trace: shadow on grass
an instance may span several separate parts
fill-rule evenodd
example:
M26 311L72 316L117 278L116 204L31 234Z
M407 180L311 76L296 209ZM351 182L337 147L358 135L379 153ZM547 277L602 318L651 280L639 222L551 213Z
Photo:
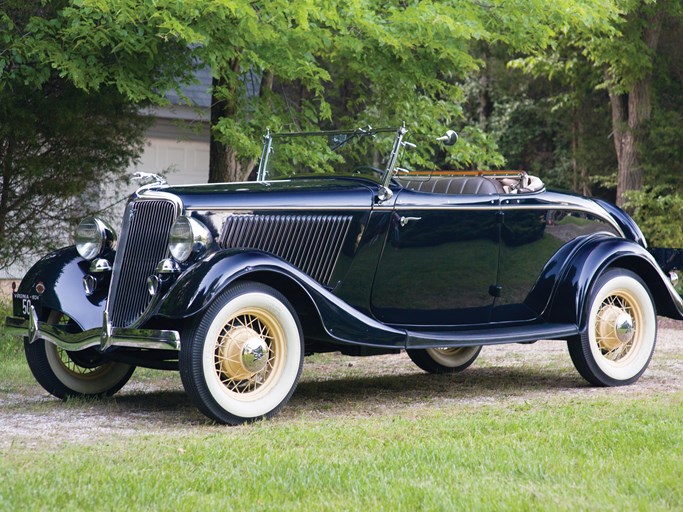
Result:
M555 369L522 368L514 369L508 368L471 368L461 373L450 375L413 374L384 376L336 378L324 381L301 382L291 403L321 400L337 400L347 402L371 400L380 400L388 403L394 401L404 402L408 401L427 402L442 400L478 400L497 395L501 396L520 395L538 392L546 393L556 391L563 391L587 387L587 383L577 375L563 373Z
M574 393L588 386L579 376L548 369L528 368L513 369L509 368L471 368L462 373L453 375L435 375L416 373L380 376L334 377L328 380L306 381L301 382L288 405L281 414L288 417L325 412L332 415L348 412L358 413L371 412L381 409L426 404L437 405L442 402L460 401L464 403L502 401L512 397L531 398L536 394ZM138 391L99 401L88 401L88 405L110 413L157 419L171 426L192 423L206 423L206 419L194 406L187 395L179 390L157 390L149 392Z

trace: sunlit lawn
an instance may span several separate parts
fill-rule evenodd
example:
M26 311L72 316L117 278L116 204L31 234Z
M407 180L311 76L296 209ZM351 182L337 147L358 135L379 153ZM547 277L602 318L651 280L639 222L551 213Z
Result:
M157 382L162 389L145 399L144 394L98 404L87 401L63 402L16 398L42 396L27 370L18 345L3 339L0 351L0 415L12 415L13 421L54 422L54 427L35 439L23 437L0 443L0 510L415 510L683 510L683 394L679 391L665 393L549 394L525 396L524 389L508 401L503 395L516 385L514 378L502 389L490 384L495 401L460 400L438 388L459 381L416 373L391 377L393 369L370 366L373 376L354 375L348 364L334 368L335 355L314 360L291 407L274 420L236 428L213 426L188 406L166 410L153 422L141 422L127 405L132 399L144 411L155 399L187 401L171 374L143 371L136 377L146 385ZM70 414L87 416L92 410L127 428L120 432L82 425L78 437L60 430L59 418ZM564 378L563 370L550 367L535 370L543 379ZM474 385L490 382L492 369L483 361ZM376 409L364 409L355 394L374 401ZM327 395L332 401L328 411L320 409L319 395ZM402 389L407 403L401 403Z

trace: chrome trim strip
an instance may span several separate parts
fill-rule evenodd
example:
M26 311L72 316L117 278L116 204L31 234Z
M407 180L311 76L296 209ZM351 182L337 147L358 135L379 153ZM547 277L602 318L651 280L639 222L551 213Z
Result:
M596 217L610 225L622 238L626 238L624 232L609 214L596 204L592 207L585 205L573 203L555 204L550 203L546 204L527 205L523 204L504 204L498 205L456 204L436 205L398 205L394 208L380 207L375 207L374 210L395 211L440 210L444 211L453 210L467 210L488 211L499 210L503 212L507 210L551 210L572 211L585 213Z
M493 204L452 204L430 205L399 205L393 206L369 205L365 207L321 206L242 206L218 207L204 206L200 208L187 208L186 212L197 212L210 210L216 212L270 211L276 212L283 211L383 211L445 210L461 210L465 209L483 211L528 210L562 210L582 212L595 216L608 223L623 237L625 236L622 230L609 214L597 205L593 208L577 204L555 204L549 203L544 205L500 204Z
M183 204L181 200L177 195L157 190L144 190L140 192L135 194L131 200L135 199L140 200L166 200L175 204L176 210L176 215L181 215L183 211Z
M97 328L79 333L67 333L51 325L30 318L12 317L6 317L6 332L14 336L28 337L29 343L33 342L37 339L43 339L67 351L80 351L91 347L102 346L102 342L106 340L106 347L114 346L147 349L180 350L180 335L178 331L122 328L110 328L110 333Z
M607 223L612 226L621 237L625 239L625 234L613 218L602 208L598 205L594 203L594 207L590 207L585 205L567 203L565 204L528 205L520 204L501 204L501 211L510 210L557 210L576 211L592 215Z
M436 206L428 205L404 205L393 207L375 207L374 210L381 211L406 211L427 210L433 211L466 210L489 211L499 211L501 207L497 204L493 205L485 204L480 205L474 204L451 204L449 205L440 205Z
M369 211L373 209L373 205L369 203L367 206L281 206L277 205L263 206L243 206L239 205L231 206L215 206L189 207L185 209L186 213L193 212L201 212L205 211L218 212L245 211L271 211L275 212L284 211Z

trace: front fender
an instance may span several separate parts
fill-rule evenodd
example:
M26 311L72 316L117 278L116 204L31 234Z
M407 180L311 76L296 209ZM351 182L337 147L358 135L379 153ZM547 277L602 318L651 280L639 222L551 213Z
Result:
M642 246L632 241L608 236L597 235L582 245L565 265L552 298L548 314L549 321L563 323L576 323L581 331L585 329L587 318L586 305L589 299L593 283L607 268L618 267L630 270L640 276L650 290L656 305L658 313L673 318L683 318L683 301L663 273L650 253Z
M194 265L181 275L161 300L156 312L157 316L175 319L185 319L203 312L219 294L235 281L242 279L249 279L250 275L278 274L287 278L292 286L298 286L308 297L317 310L324 329L331 339L344 343L386 347L405 347L406 331L390 328L362 313L334 295L319 283L285 261L266 253L259 251L226 250L215 253Z
M44 310L57 310L66 314L78 324L81 329L88 330L102 325L102 317L107 295L105 289L100 290L90 297L86 296L82 283L83 279L89 268L90 262L82 259L73 245L51 253L44 257L31 267L22 280L17 291L22 293L40 296L40 307ZM43 285L36 289L39 283ZM44 289L42 293L37 292Z

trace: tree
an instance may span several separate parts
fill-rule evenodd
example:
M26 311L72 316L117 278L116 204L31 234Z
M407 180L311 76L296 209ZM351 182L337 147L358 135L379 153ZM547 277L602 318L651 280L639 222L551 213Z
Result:
M495 0L386 2L377 0L347 2L302 0L234 1L229 3L213 1L170 3L163 8L164 28L172 27L175 36L193 50L195 57L210 66L214 75L210 180L244 180L251 172L259 151L258 139L266 126L272 130L317 128L325 126L397 125L406 119L414 133L433 133L444 126L462 122L463 80L482 64L472 53L472 46L484 41L508 46L519 51L536 51L551 43L556 32L578 25L591 25L601 22L609 4L600 2L499 1ZM454 156L460 165L499 165L503 161L483 130L468 126ZM257 94L247 94L246 76L258 76L260 87Z
M517 59L508 62L507 74L513 73L512 86L508 85L496 97L502 105L503 115L497 105L494 118L503 119L502 127L496 127L500 135L501 148L512 155L513 169L518 161L521 167L543 175L544 180L551 186L569 189L584 195L610 195L606 199L614 200L613 191L608 191L603 185L613 181L612 174L616 173L617 161L610 138L612 132L608 94L600 85L604 80L604 73L585 57L576 46L564 38L548 54ZM520 76L520 71L528 75Z
M122 172L141 152L148 119L138 115L138 110L114 91L103 90L97 95L87 94L62 80L52 78L39 89L18 86L0 91L0 269L33 253L64 244L65 240L59 233L71 232L76 221L95 205L100 183L116 187L123 179Z
M600 23L610 3L561 0L549 4L541 0L392 1L362 0L357 2L300 0L202 0L139 2L132 0L52 0L35 9L40 15L30 21L30 37L14 43L31 59L48 65L80 89L96 91L101 87L112 87L133 101L163 101L164 92L188 79L196 65L209 65L213 74L211 180L242 180L250 173L258 153L258 141L265 127L299 129L332 125L396 124L408 119L414 132L433 133L436 126L461 122L462 82L482 64L470 49L482 41L529 53L548 46L557 32ZM483 130L468 126L454 158L467 165L496 165L503 162ZM258 93L247 94L245 76L258 77ZM44 5L53 6L54 16L42 15Z
M279 130L368 125L397 125L406 119L413 134L433 134L445 126L461 127L465 120L462 110L466 78L482 66L483 60L472 50L482 43L505 46L515 52L536 52L553 44L558 33L585 33L609 19L610 1L560 0L549 4L543 0L454 0L436 1L360 0L352 2L336 0L200 0L140 2L133 0L6 0L0 12L0 91L5 98L22 98L47 110L47 99L55 117L59 117L58 105L67 97L103 107L94 113L72 106L71 126L104 130L104 119L117 112L135 126L130 104L163 103L166 91L190 80L197 66L210 66L213 76L211 180L217 181L246 179L259 153L259 138L265 128ZM450 165L496 166L504 161L482 127L472 126L460 130L463 136ZM118 132L108 135L131 151L101 157L82 146L77 152L93 159L83 170L108 171L113 178L138 149L135 127L129 139L116 139ZM2 165L9 170L2 187L6 197L24 190L47 195L50 187L37 185L40 171L18 185L9 181L29 166L20 166L6 141ZM10 133L23 135L37 157L50 146L47 136L63 136L35 119L40 131L33 140L27 131L14 130ZM21 105L8 101L4 115L18 120ZM76 160L59 167L58 175L86 176L77 171L66 172ZM45 174L58 165L41 162ZM64 191L79 193L83 188L64 186ZM16 209L7 209L6 220L17 214ZM26 115L39 115L28 107Z
M159 92L153 88L155 77L160 77L160 85L177 83L176 70L177 60L165 67L169 54L151 64L122 50L116 50L114 25L107 44L95 28L107 25L106 13L92 14L90 22L76 30L71 26L78 26L72 16L77 11L65 1L52 2L7 0L0 11L0 269L24 257L64 243L62 233L71 231L72 224L89 210L89 199L98 193L100 184L115 185L123 179L122 173L142 151L144 131L149 121L138 113L139 106ZM101 39L97 46L89 45L87 37ZM118 73L109 67L122 66ZM131 98L139 100L137 106L131 102ZM85 12L79 12L79 19L83 19Z
M576 43L585 53L589 59L604 70L604 85L608 90L611 107L613 141L618 163L616 201L618 205L624 205L629 191L637 191L643 188L644 180L642 151L652 113L653 69L663 24L668 19L683 19L682 7L679 0L619 0L617 4L619 16L613 19L614 37L597 37L579 38Z

